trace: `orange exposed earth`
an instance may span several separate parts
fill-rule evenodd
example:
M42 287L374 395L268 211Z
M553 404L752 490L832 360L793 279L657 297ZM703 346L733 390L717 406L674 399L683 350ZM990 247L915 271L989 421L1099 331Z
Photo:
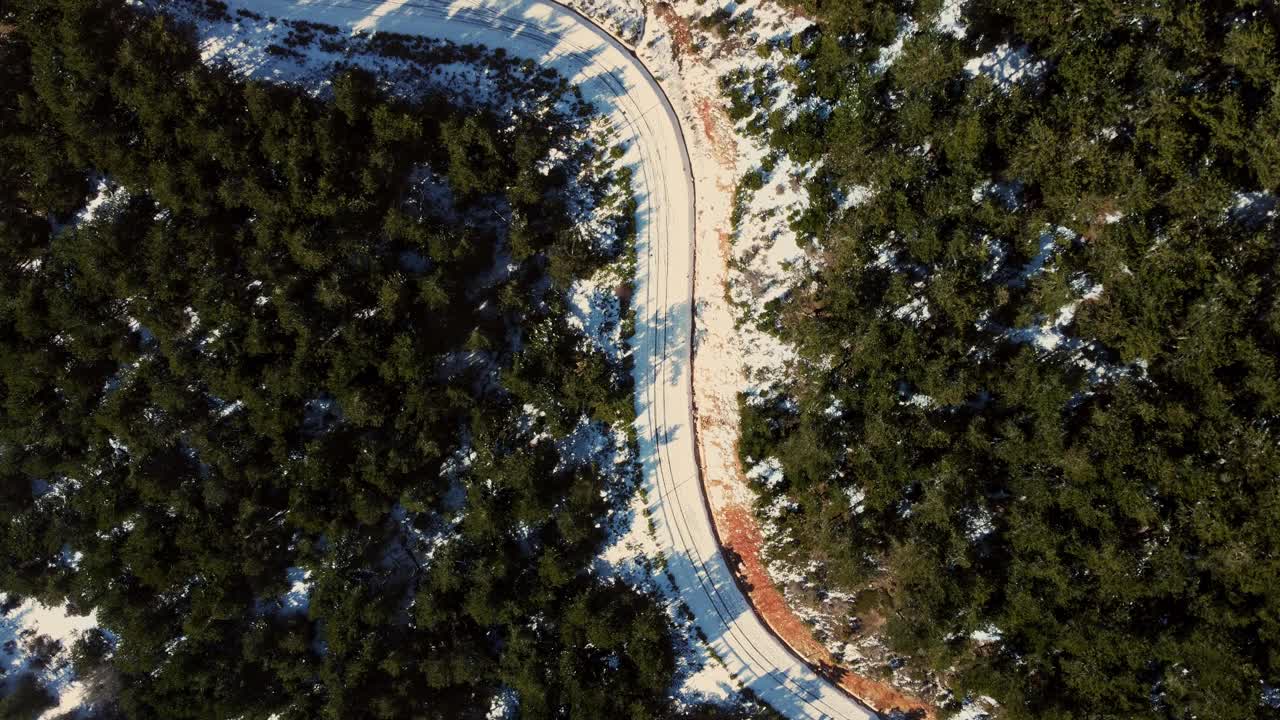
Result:
M724 412L736 413L736 408L707 408L704 414L694 405L695 428L698 455L708 503L722 550L739 586L767 627L817 671L878 712L885 713L896 710L912 717L935 720L937 709L921 699L909 696L884 682L866 677L841 666L838 661L788 605L782 593L771 580L761 554L764 539L752 507L738 499L751 496L745 474L740 464L735 462L735 471L726 478L724 473L708 473L704 461L708 449L703 446L704 428L726 422ZM697 111L702 130L718 163L730 171L734 169L737 150L730 120L720 102L696 93L690 99ZM687 21L679 16L669 4L658 3L655 13L671 31L678 60L693 53L692 35ZM730 257L730 234L721 231L718 236L723 257ZM732 192L733 187L719 189ZM736 458L736 447L730 450Z

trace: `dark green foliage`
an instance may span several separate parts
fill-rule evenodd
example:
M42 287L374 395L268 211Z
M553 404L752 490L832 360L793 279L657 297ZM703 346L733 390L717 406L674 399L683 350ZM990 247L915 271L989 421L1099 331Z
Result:
M535 164L572 129L544 118L499 134L497 119L432 97L413 104L387 99L373 76L352 69L334 78L331 102L312 99L298 89L240 80L201 63L189 31L170 19L106 0L32 0L7 6L1 18L0 207L0 473L0 588L91 609L120 642L93 635L74 648L77 669L119 679L119 708L129 718L446 718L481 716L500 686L518 689L525 718L660 717L674 668L666 615L650 598L585 573L602 537L606 469L563 462L554 443L585 417L607 424L629 423L631 402L627 369L592 350L564 320L564 285L610 261L574 232L564 210L565 173L539 173ZM459 207L434 207L416 188L424 166L448 178ZM311 572L308 611L281 610L291 566ZM67 224L102 179L120 187L91 221ZM496 251L508 232L515 272L493 278ZM6 697L7 717L29 712L36 694ZM61 560L64 546L84 554L74 570ZM510 207L510 223L495 224L493 207ZM526 402L546 410L546 419L528 420Z
M899 59L881 75L868 70L906 13L928 28L938 3L810 2L821 27L796 41L800 94L832 102L828 119L771 128L773 145L804 158L815 142L825 151L824 178L812 188L814 210L795 225L827 250L813 289L796 292L778 312L783 333L811 363L782 389L796 405L763 401L744 406L743 454L781 459L787 475L783 490L802 507L783 517L801 559L820 558L832 585L894 587L883 613L894 645L941 670L955 668L955 688L994 695L1007 718L1259 718L1275 711L1259 701L1262 685L1280 686L1280 368L1280 232L1275 217L1236 211L1234 192L1276 191L1279 56L1275 7L1257 2L1052 3L970 0L965 40L926 29L908 40ZM1004 42L1045 63L1043 73L1007 88L963 72L964 61ZM1057 351L1037 350L1011 330L1048 323L1068 303L1079 303ZM872 197L842 213L830 201L835 189L873 188ZM979 646L966 638L988 624L1001 628L1001 642ZM1018 280L1044 244L1052 244L1046 270ZM898 311L921 297L930 311L927 319ZM742 77L729 88L743 98L753 92ZM1120 371L1090 373L1079 361Z
M47 709L57 704L54 696L31 675L25 674L13 680L7 694L0 699L0 717L15 720L35 720Z
M722 40L735 34L743 32L751 26L751 12L748 10L735 16L733 11L727 7L722 6L699 18L696 23L697 27L705 31L713 32Z

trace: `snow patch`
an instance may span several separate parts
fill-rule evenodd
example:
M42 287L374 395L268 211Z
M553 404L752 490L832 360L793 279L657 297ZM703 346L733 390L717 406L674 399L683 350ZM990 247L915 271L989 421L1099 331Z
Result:
M848 210L864 203L874 195L874 191L870 188L864 186L856 185L850 188L836 191L836 196L837 206L842 210Z
M998 642L1002 639L1003 635L1001 630L994 625L989 625L984 628L972 632L969 637L977 644L988 644Z
M519 696L516 690L508 687L504 687L495 694L485 717L486 720L512 720L518 716L519 708Z
M117 209L127 201L129 194L124 188L108 178L104 177L98 179L94 195L81 210L77 212L73 218L71 225L77 226L93 222L100 215Z
M646 15L642 0L561 0L564 4L577 10L600 24L616 37L629 45L634 46L640 42L644 34Z
M620 450L613 441L615 439L605 423L592 421L584 415L569 434L556 442L559 458L557 470L578 467L595 462L599 467L606 468L611 467L615 458L615 453Z
M1009 283L1015 287L1025 287L1030 280L1043 273L1048 262L1058 249L1060 238L1069 242L1074 240L1078 237L1075 232L1063 226L1047 227L1040 235L1036 254L1026 263L1017 276Z
M967 520L966 536L970 542L977 542L991 533L995 531L994 517L988 509L984 508L980 508Z
M592 347L602 351L613 361L617 361L622 353L622 341L620 335L621 303L611 278L599 273L591 278L576 280L569 288L567 295L569 307L569 324L583 332Z
M1046 61L1033 59L1027 47L1023 46L1014 48L1006 44L1002 44L986 54L969 60L964 67L965 72L971 77L982 75L990 78L1000 90L1006 91L1014 84L1027 79L1033 79L1041 75L1047 67Z
M775 457L769 457L755 464L746 474L748 479L761 484L770 489L777 489L785 479L784 471L779 459Z
M1024 185L1021 181L1009 181L995 182L987 180L974 187L971 196L972 202L977 203L981 202L987 197L994 197L1002 204L1005 209L1011 212L1016 211L1021 205L1021 197Z
M1263 683L1260 698L1262 704L1273 709L1280 709L1280 687L1273 686Z
M1278 196L1266 191L1255 191L1251 192L1235 192L1232 203L1228 212L1231 219L1251 227L1256 227L1277 218Z
M70 659L71 650L77 640L98 626L96 614L74 615L69 606L51 607L29 598L0 618L0 679L0 697L8 692L8 685L21 675L33 674L39 683L53 694L57 702L40 716L40 720L52 718L71 712L83 704L88 688L76 678ZM57 645L37 645L35 640L47 637ZM10 596L0 592L0 605L6 605ZM115 638L104 631L109 639Z
M763 511L766 516L774 519L779 518L786 513L799 509L799 504L785 495L777 495Z
M309 610L310 596L312 584L311 578L312 574L311 570L291 565L286 571L286 579L290 584L290 588L281 601L283 611L287 613L305 613Z
M879 56L870 69L872 74L879 75L889 68L901 55L906 41L917 32L919 26L910 16L904 15L900 20L899 26L895 38L891 44L881 49Z
M862 514L865 510L866 493L861 487L849 486L845 486L844 492L849 503L850 507L855 514Z
M936 19L934 27L939 32L963 39L967 31L962 16L966 0L945 0L943 6Z
M950 717L950 720L990 720L995 710L999 705L993 698L982 696L978 698L966 698L960 711Z
M898 308L893 313L893 317L900 320L904 320L914 325L919 325L931 317L928 302L925 297L921 296L915 298L909 302Z

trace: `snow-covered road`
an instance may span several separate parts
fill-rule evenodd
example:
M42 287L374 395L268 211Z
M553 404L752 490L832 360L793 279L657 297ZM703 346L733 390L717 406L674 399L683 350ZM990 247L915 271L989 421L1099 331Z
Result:
M653 520L680 592L709 643L740 682L788 717L852 720L877 717L871 711L816 674L766 628L750 608L723 559L703 495L693 437L691 371L695 191L693 175L678 116L656 80L634 54L605 31L572 10L544 0L252 0L253 9L278 18L321 22L352 30L397 32L488 45L554 68L580 88L585 98L611 119L628 151L621 161L632 167L638 204L638 270L634 304L637 314L635 373L640 444Z

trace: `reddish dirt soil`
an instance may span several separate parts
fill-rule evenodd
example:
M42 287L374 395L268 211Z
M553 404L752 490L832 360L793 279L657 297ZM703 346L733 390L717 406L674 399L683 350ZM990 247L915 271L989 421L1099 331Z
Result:
M671 5L665 2L658 2L654 9L656 16L666 24L671 33L673 44L673 49L676 60L680 61L682 57L692 54L694 38L687 21L679 15Z
M717 162L722 166L730 169L734 168L737 155L737 148L732 135L731 125L725 111L710 99L705 97L698 97L696 101L698 114L702 124L704 134L713 149Z
M936 717L936 709L918 699L909 697L885 683L861 676L839 666L835 659L788 606L783 595L769 578L761 553L763 538L751 507L726 499L742 496L732 491L713 492L707 487L707 497L721 499L711 504L712 516L728 559L737 580L757 612L772 630L815 669L879 712L886 712L896 709L931 720ZM719 164L730 170L735 169L737 153L731 122L722 106L711 98L695 93L691 99L702 125L702 130ZM694 58L693 34L688 23L667 2L655 4L655 13L671 33L674 57L680 66L686 58ZM747 483L743 469L737 464L734 477L712 477L703 469L704 483ZM723 408L701 415L695 405L695 427L699 428L725 421L719 418ZM718 238L724 257L729 257L731 236L722 230ZM698 433L699 457L706 456ZM733 187L720 189L731 192Z
M743 583L757 612L765 617L770 627L806 658L828 658L829 654L823 646L813 638L806 626L788 607L783 596L771 582L751 583L751 579L768 578L767 571L759 552L763 542L754 516L751 511L740 506L727 506L717 513L717 525L724 548L735 551L727 554L730 566Z
M718 102L695 91L691 91L691 100L697 111L702 124L703 132L714 152L717 161L723 166L731 169L735 167L737 152L732 123ZM693 43L694 39L688 21L680 16L671 5L661 1L655 7L655 13L671 33L674 54L678 64L683 66L683 58L694 57Z
M841 666L836 658L813 636L808 627L789 607L783 595L770 578L761 553L764 540L752 509L726 499L734 496L732 492L707 492L708 498L721 498L723 505L711 504L712 514L729 566L753 607L770 629L820 673L883 715L898 710L909 716L934 720L937 716L937 709L921 699L909 696L884 682L860 675ZM718 483L747 482L739 466L737 478L711 478L704 473L704 483ZM695 419L699 426L717 421L712 418L700 416Z
M813 635L809 628L787 604L785 598L769 577L761 552L764 540L752 508L730 498L743 497L730 485L748 486L743 468L735 460L735 470L730 477L712 477L704 465L702 474L713 519L729 564L748 599L768 627L816 670L882 714L898 709L911 716L935 720L937 709L918 698L910 697L884 682L860 675L840 666L835 658ZM696 93L691 99L697 110L703 131L719 164L731 170L736 166L737 149L730 120L720 103ZM677 55L692 52L692 35L686 22L667 3L658 3L656 12L672 32ZM694 406L699 461L706 456L701 429L721 423L724 411L735 412L737 408L708 408L704 415ZM731 257L730 234L721 230L717 235L723 257ZM720 188L732 193L733 187Z
M731 234L724 231L718 231L718 243L723 257L731 257ZM734 188L721 188L730 191Z

